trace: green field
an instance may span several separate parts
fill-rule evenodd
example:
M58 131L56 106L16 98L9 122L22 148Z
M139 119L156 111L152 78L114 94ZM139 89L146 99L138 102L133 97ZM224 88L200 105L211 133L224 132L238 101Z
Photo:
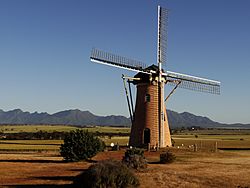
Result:
M105 143L107 146L110 146L111 143L117 144L117 143L121 146L126 146L128 144L129 138L128 136L124 136L118 137L119 136L115 136L111 138L111 139L107 137L103 138L101 138Z
M25 150L29 151L38 150L59 150L60 145L64 142L61 140L0 140L0 150L5 150L3 151L10 150Z
M104 127L98 126L86 128L86 127L81 128L79 127L72 126L56 125L1 125L0 128L0 132L7 133L11 133L30 132L35 132L42 131L51 132L55 131L62 132L68 132L72 130L80 129L89 130L90 132L94 132L99 131L97 132L112 133L120 133L118 132L124 133L128 133L130 132L130 128L122 127Z
M29 151L38 150L59 150L60 146L63 142L63 140L0 140L0 151L13 150L21 151L22 150L31 150ZM117 144L117 143L122 146L123 146L127 145L129 137L123 136L125 137L117 137L115 136L110 138L108 137L101 137L101 138L105 143L108 147L112 143Z
M250 130L196 130L194 131L183 131L177 134L171 135L175 142L175 147L189 147L195 144L200 148L211 149L215 148L215 143L217 143L218 148L236 148L250 149ZM8 140L0 139L0 150L4 151L9 150L59 150L60 146L63 142L62 140ZM43 131L51 132L56 131L63 132L68 132L72 130L78 129L78 127L68 126L34 125L28 125L16 126L6 125L4 126L0 126L0 131L4 133L34 132ZM97 127L85 128L81 128L92 132L117 133L129 133L131 129L120 127ZM122 146L126 146L128 144L129 136L111 136L113 137L103 136L105 137L100 137L106 144L108 147L112 143L116 144L117 143Z
M212 138L212 139L207 138L205 139L184 138L179 138L173 137L175 142L175 146L182 146L182 145L186 147L189 146L196 144L197 145L200 147L201 146L204 148L214 148L216 143L218 148L245 148L250 150L250 140L245 140L233 139L227 140L226 138L216 139ZM233 138L232 136L231 138Z
M219 130L214 129L216 130L203 130L189 131L185 131L181 133L175 134L172 136L175 142L175 146L183 146L181 145L188 146L193 145L195 144L204 148L214 148L215 146L216 141L217 143L218 148L249 148L250 150L250 130L223 130L217 129Z
M55 125L4 125L0 126L0 132L5 133L18 133L25 132L32 133L40 131L52 132L54 131L63 132L67 132L78 129L88 130L89 132L112 133L128 133L130 132L130 128L118 127L103 127L97 126L93 127L83 128L71 126ZM62 140L8 140L0 139L0 150L4 151L9 150L15 150L19 151L23 150L27 151L40 150L59 150L60 146L63 142ZM110 138L106 136L105 137L101 137L101 138L106 144L108 146L112 143L117 143L120 145L126 145L128 142L128 137L126 136L120 137L114 136Z

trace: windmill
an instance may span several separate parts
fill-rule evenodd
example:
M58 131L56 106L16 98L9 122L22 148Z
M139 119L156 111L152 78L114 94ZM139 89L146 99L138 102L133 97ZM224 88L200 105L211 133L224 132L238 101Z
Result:
M157 65L152 65L147 67L144 63L106 52L96 49L92 49L90 60L93 62L98 63L137 72L137 73L134 77L122 76L123 80L132 124L129 143L131 146L142 147L149 145L152 147L169 147L172 145L165 103L178 87L191 90L205 92L213 94L220 94L220 82L208 79L188 75L170 71L163 71L162 66L166 64L167 34L167 30L168 10L159 6L158 7L158 30L157 53ZM131 83L137 87L136 102L134 106L133 99L131 92ZM164 87L166 84L174 86L171 92L164 99Z

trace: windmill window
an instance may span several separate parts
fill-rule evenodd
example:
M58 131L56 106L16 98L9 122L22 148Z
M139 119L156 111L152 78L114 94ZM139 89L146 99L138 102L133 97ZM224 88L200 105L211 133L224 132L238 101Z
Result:
M151 95L147 94L145 96L145 102L150 102L150 96Z

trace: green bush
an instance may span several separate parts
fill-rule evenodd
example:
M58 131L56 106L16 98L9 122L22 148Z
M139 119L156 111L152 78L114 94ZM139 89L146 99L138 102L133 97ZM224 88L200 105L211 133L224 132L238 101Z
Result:
M164 164L171 163L176 159L175 155L171 152L169 150L165 152L160 154L160 163Z
M125 153L125 155L122 160L122 161L127 167L137 169L135 170L143 169L147 168L147 162L144 156L144 151L141 149L133 148L131 149L127 149Z
M112 160L104 160L106 161L101 161L96 164L92 165L85 171L77 177L74 181L74 185L75 187L84 188L120 188L135 187L139 187L139 181L136 177L125 165L120 162Z
M104 150L105 146L104 142L99 139L96 137L91 133L87 131L79 130L80 129L69 132L66 136L65 135L64 144L61 145L60 149L60 153L63 158L67 161L75 161L86 160L94 156L99 152Z

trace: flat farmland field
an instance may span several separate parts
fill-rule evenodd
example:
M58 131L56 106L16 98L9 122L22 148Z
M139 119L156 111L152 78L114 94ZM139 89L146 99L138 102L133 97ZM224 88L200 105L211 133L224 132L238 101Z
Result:
M219 149L250 149L250 130L223 130L219 129L217 130L203 130L185 131L177 134L173 134L172 137L174 141L174 146L177 147L187 148L196 144L199 149L214 150L216 142ZM46 150L59 150L60 146L63 142L63 140L10 140L0 139L0 150ZM26 132L34 133L40 131L44 131L51 132L55 131L70 132L68 131L79 129L78 127L69 126L45 125L35 125L27 126L19 125L17 126L7 125L5 126L1 126L2 133L16 133L25 131ZM80 128L91 132L108 133L124 133L128 134L130 132L130 128L122 127L102 127L94 126L96 127ZM128 144L129 138L128 136L101 136L100 139L102 139L108 147L112 143L117 144L117 143L121 146L125 146Z
M250 187L250 130L238 131L240 130L201 130L197 131L187 131L172 135L175 145L168 149L176 155L176 162L169 164L159 164L159 156L161 151L157 151L145 152L145 156L149 163L146 170L134 172L139 179L142 188L146 188L157 187L161 188L170 187L209 187L207 188L222 187ZM60 155L59 149L64 140L10 140L0 139L0 187L43 187L47 188L54 187L75 187L71 185L76 176L95 162L105 159L110 159L121 160L124 155L125 149L118 151L105 151L92 158L92 162L84 162L65 163ZM99 137L109 146L111 142L122 146L126 146L129 140L129 136L103 136ZM67 126L47 126L40 129L39 126L33 126L27 129L30 132L62 130L67 132L78 128ZM91 132L122 133L129 133L130 128L102 127L93 127L87 129ZM2 132L8 131L16 132L25 130L26 126L6 126ZM198 147L198 151L194 152L194 145ZM216 143L218 148L217 152L215 148Z
M196 144L198 147L207 148L214 148L216 143L218 148L225 149L249 149L250 151L250 130L200 130L196 131L189 131L179 134L175 134L171 137L173 138L175 142L175 146L185 146L185 147Z
M24 151L45 150L43 151L52 150L59 150L60 146L63 142L63 140L0 140L0 151L9 151L7 150L13 151L17 150L18 151Z
M46 151L51 151L51 150L55 151L59 151L61 144L63 144L63 140L0 140L0 151ZM129 137L127 136L114 136L110 138L108 136L99 138L105 142L106 146L110 146L111 143L118 144L121 146L126 146L128 143Z
M1 125L0 127L0 131L4 133L12 133L29 132L27 133L42 131L51 132L55 131L62 132L68 132L77 128L73 126L72 126L48 125Z
M11 133L30 132L35 132L42 131L51 132L55 131L62 132L68 132L73 130L80 129L87 130L91 132L95 132L112 133L128 133L130 132L130 128L124 127L108 127L110 126L104 127L99 126L89 127L78 127L74 126L58 125L1 125L0 128L0 132L5 133Z

